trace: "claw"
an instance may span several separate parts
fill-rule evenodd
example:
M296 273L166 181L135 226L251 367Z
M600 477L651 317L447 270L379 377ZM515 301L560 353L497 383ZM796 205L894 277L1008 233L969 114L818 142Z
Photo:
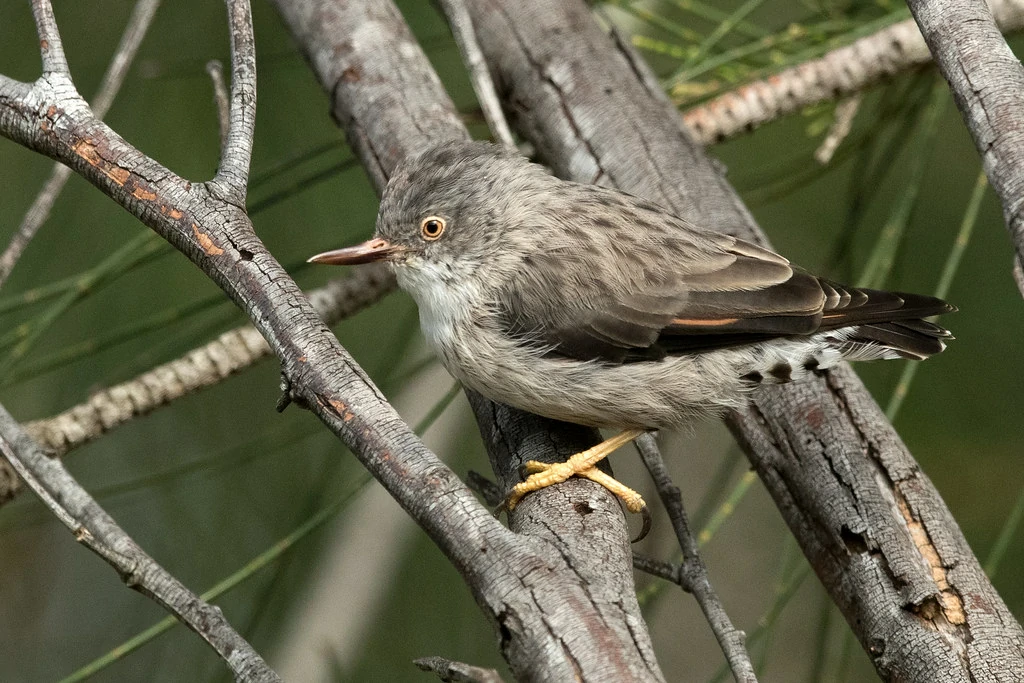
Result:
M594 466L612 452L644 433L643 430L627 430L585 451L575 454L566 461L559 463L544 463L537 461L527 461L522 468L529 476L522 482L513 487L502 507L511 512L526 494L564 481L573 476L585 477L602 485L622 500L628 511L643 515L643 526L639 535L633 542L643 539L649 532L651 525L651 515L641 495Z

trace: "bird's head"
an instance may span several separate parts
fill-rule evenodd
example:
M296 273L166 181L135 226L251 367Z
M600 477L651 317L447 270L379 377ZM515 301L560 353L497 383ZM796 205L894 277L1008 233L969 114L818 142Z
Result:
M345 265L383 261L393 267L400 285L416 297L423 289L444 286L472 286L485 276L497 284L514 273L524 255L537 248L542 240L543 213L539 202L552 178L542 167L527 162L524 158L487 142L445 142L405 161L392 176L382 198L373 238L359 245L322 253L311 258L310 262Z

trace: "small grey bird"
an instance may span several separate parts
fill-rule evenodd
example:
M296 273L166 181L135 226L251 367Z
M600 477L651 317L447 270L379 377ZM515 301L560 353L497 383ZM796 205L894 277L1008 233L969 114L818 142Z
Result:
M418 304L423 332L449 372L468 387L493 400L548 417L586 425L624 430L619 436L559 464L529 463L532 476L512 490L506 505L510 510L525 493L581 474L616 491L634 513L645 509L640 496L593 467L597 461L650 428L675 428L741 405L758 385L802 380L843 360L923 359L942 351L950 332L922 318L956 310L935 297L848 287L804 272L776 253L733 237L703 229L648 201L616 190L564 181L513 152L482 142L447 142L405 161L392 177L381 200L374 238L362 244L313 256L309 261L336 265L386 261Z

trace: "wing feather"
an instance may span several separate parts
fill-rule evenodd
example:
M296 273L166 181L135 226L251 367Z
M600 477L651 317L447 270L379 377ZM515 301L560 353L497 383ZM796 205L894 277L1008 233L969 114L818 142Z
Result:
M509 330L543 345L551 353L584 360L595 359L616 363L657 359L672 354L749 343L778 336L807 335L820 330L898 320L911 320L952 310L948 304L932 297L854 288L823 280L798 269L777 253L727 235L704 231L645 202L613 191L589 187L580 192L602 193L606 202L616 202L621 225L596 212L579 212L566 227L566 238L538 256L506 285L497 303ZM896 337L922 323L912 322L903 328L879 327L875 336Z

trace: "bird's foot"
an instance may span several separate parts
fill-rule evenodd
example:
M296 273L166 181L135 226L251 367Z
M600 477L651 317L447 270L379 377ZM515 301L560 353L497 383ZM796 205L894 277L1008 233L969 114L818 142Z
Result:
M641 495L596 467L597 463L622 446L643 434L645 430L627 430L587 450L573 455L566 461L559 463L545 463L537 461L529 461L524 464L524 469L529 475L525 480L514 487L506 499L503 507L511 512L524 496L530 493L567 480L573 476L585 477L603 486L619 498L630 512L643 515L644 525L638 540L645 537L650 527L650 514L646 504Z

